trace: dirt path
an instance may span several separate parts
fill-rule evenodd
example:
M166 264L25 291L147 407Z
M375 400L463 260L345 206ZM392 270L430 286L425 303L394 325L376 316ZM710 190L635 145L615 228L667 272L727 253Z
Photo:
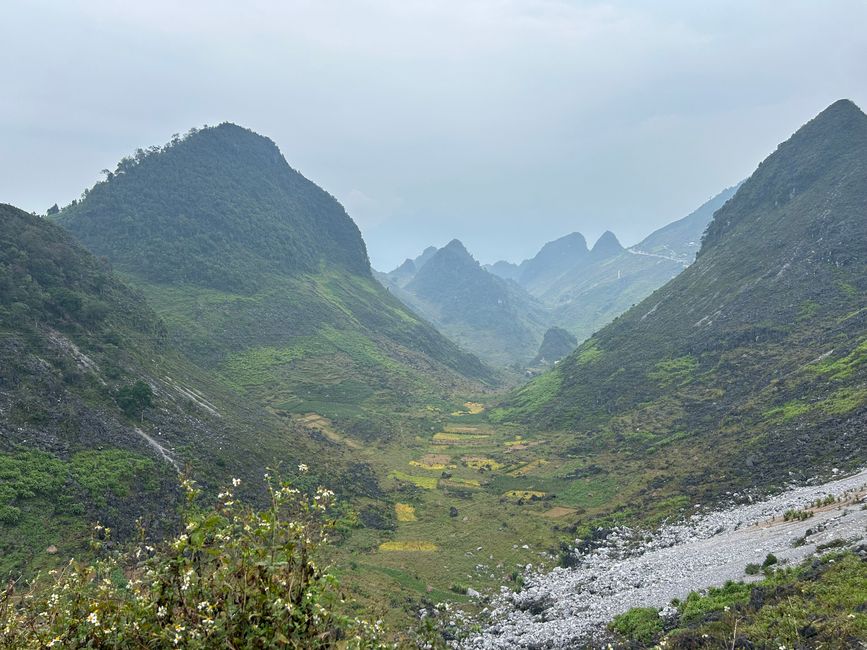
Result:
M635 544L636 535L627 530L616 531L604 546L580 557L581 565L574 569L558 569L546 574L530 574L524 589L517 595L505 589L493 599L488 611L492 625L463 644L467 648L563 648L598 637L602 628L614 616L636 606L663 607L674 598L683 598L691 591L722 584L727 580L747 580L744 570L747 563L761 563L769 552L784 562L796 563L816 552L816 546L841 539L853 544L867 537L867 511L862 507L867 491L867 470L823 485L796 488L759 503L693 516L688 523L664 528L649 541ZM811 503L830 494L845 501L815 509L812 517L803 521L782 521L785 511L810 509ZM804 543L793 547L793 541L800 538Z

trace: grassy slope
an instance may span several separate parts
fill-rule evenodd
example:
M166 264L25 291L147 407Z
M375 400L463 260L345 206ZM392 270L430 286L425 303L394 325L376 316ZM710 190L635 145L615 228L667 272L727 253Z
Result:
M661 640L669 648L758 647L766 648L815 647L838 649L857 647L867 636L867 613L863 610L867 597L867 561L863 555L850 552L826 554L823 558L810 560L799 567L771 569L763 580L755 583L732 582L704 593L693 593L680 604L678 618L666 625L655 608L633 609L615 619L611 627L636 648L658 647Z
M631 511L653 511L669 497L709 498L746 487L768 486L835 466L852 466L864 462L863 438L858 435L867 416L867 357L864 353L867 294L864 215L867 181L867 118L852 104L835 104L779 148L716 216L696 264L589 340L553 371L518 391L494 415L501 421L522 421L534 427L572 430L575 448L586 454L615 454L615 464L607 469L623 477L641 474L643 487L629 499Z

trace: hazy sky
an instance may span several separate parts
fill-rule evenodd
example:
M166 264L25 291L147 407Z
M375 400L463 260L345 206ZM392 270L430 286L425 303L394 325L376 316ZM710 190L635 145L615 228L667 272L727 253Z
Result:
M578 229L591 241L608 228L629 245L744 177L800 125L837 98L848 97L867 109L867 2L799 0L579 2L544 0L193 1L189 0L2 0L0 7L0 84L0 200L42 213L53 202L65 204L136 147L162 143L191 127L231 120L273 138L294 167L339 198L362 229L375 267L388 269L424 247L458 237L484 262L529 257L546 241Z

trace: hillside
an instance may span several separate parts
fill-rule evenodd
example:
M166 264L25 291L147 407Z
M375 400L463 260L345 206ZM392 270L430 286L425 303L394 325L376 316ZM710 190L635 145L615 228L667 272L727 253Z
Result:
M553 241L546 243L534 257L524 261L519 266L516 280L533 295L541 295L561 276L571 270L587 263L590 253L585 238L579 233L572 233Z
M63 229L8 205L0 205L0 478L0 575L26 564L37 568L49 562L53 553L79 553L86 547L90 522L99 519L116 530L120 537L131 534L139 516L154 533L172 526L177 494L176 469L183 461L173 448L200 438L219 438L222 432L215 419L183 407L188 399L153 380L139 359L162 354L166 328L138 294L117 280L99 261L76 244ZM152 396L132 390L143 378L154 390ZM168 451L161 453L143 430L160 439Z
M641 479L632 478L635 508L642 502L658 504L666 495L715 496L749 487L764 487L791 480L804 480L817 472L863 464L865 455L863 432L867 419L867 270L864 252L867 248L867 117L850 101L838 101L800 129L767 158L713 218L695 264L588 340L555 368L508 398L495 417L574 433L574 453L609 456L606 472L640 471Z
M541 339L546 317L541 306L516 284L502 279L483 269L458 240L454 240L435 252L405 284L399 285L399 273L405 266L400 267L386 277L386 282L397 284L394 292L415 310L433 323L463 348L472 351L488 362L502 366L527 362Z
M432 323L457 344L496 367L525 367L537 353L545 331L552 327L564 329L581 341L673 277L684 267L682 263L656 256L642 255L623 248L613 233L605 232L590 250L581 233L573 233L548 243L532 258L517 265L502 261L481 267L457 239L440 250L430 247L421 255L406 261L389 273L376 273L376 277L395 296Z
M635 252L662 256L687 264L693 263L700 247L702 237L715 212L720 208L734 195L741 184L740 183L722 191L688 215L655 231L630 249Z
M195 362L220 376L271 410L288 418L313 412L371 436L384 427L382 405L411 394L422 401L446 396L454 387L492 379L490 371L413 314L373 280L361 235L338 201L289 167L272 141L229 123L196 131L161 148L153 148L131 160L122 161L114 173L90 190L82 201L62 210L57 220L97 254L105 256L131 283L140 288L167 324L172 341Z

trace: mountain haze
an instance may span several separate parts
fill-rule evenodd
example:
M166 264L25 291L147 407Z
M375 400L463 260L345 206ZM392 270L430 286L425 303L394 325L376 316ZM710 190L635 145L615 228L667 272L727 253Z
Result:
M545 318L542 307L517 284L501 279L482 268L460 241L454 240L425 258L430 248L419 259L420 267L407 282L405 272L408 263L417 264L409 260L389 274L380 275L380 280L408 305L433 323L454 341L465 349L473 351L485 360L502 366L527 362L541 339Z
M700 247L702 237L715 212L723 206L736 192L741 183L722 191L687 216L659 229L631 248L632 251L658 255L688 264L692 263Z
M830 106L777 148L714 216L695 264L595 335L553 370L510 397L498 417L576 432L577 446L641 459L646 468L668 466L660 486L695 494L774 483L864 461L864 438L860 433L867 424L867 269L864 255L867 245L867 116L846 99Z

